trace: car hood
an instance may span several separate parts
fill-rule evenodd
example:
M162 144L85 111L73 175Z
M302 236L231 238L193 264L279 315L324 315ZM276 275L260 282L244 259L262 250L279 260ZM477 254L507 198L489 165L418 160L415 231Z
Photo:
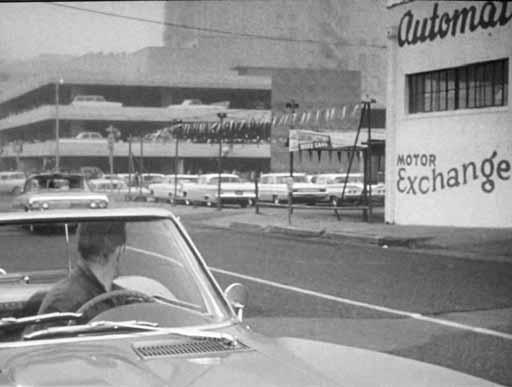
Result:
M56 344L27 348L23 351L17 348L8 353L2 349L0 381L1 386L113 386L162 386L185 387L220 386L226 387L287 386L372 386L376 385L413 386L489 386L493 384L484 380L439 367L375 352L331 344L291 338L271 339L252 334L248 335L243 333L239 339L247 346L241 349L220 353L205 353L159 356L144 360L135 354L134 347L141 345L140 341L122 339ZM169 340L149 339L146 335L144 345L165 345Z

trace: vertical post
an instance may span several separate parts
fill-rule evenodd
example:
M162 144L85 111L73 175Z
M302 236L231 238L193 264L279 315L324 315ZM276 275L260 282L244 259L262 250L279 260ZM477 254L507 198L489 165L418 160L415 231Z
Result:
M133 168L133 164L132 145L132 137L133 136L129 135L128 142L128 195L131 201L131 185L132 181L131 177Z
M221 210L222 205L221 200L221 189L222 161L222 143L223 125L223 121L225 117L226 119L227 114L222 112L220 112L216 114L218 116L220 120L219 133L218 132L219 139L219 143L218 166L218 176L217 199L217 210Z
M371 107L372 99L367 104L368 129L367 150L367 156L368 170L367 168L368 176L368 197L367 195L368 201L368 220L371 221L372 215L372 185L371 187L372 179L372 165L371 167L372 159L372 155L371 132Z
M254 177L255 191L255 213L258 214L260 213L259 208L259 185L258 187L259 174L260 173L256 172Z
M143 154L143 136L141 136L140 139L140 162L139 185L139 195L142 196L143 178L144 171Z
M292 123L290 127L291 131L294 127L293 122L296 109L300 106L299 105L298 103L296 103L294 99L291 99L290 101L286 103L285 107L291 112L292 118ZM294 161L293 152L290 151L289 161L290 167L290 176L293 177L294 163Z
M59 116L59 85L62 80L58 80L55 85L55 142L56 140L55 149L55 167L56 173L60 171L60 139Z
M114 147L115 139L114 128L112 125L107 128L108 134L108 141L109 159L110 175L112 176L114 173ZM112 181L110 185L111 191L113 190L113 186Z
M177 190L178 178L178 164L179 158L178 154L179 148L179 138L180 136L178 132L181 129L178 127L176 127L174 132L175 146L175 150L174 171L174 191L173 196L172 203L175 207L176 203Z

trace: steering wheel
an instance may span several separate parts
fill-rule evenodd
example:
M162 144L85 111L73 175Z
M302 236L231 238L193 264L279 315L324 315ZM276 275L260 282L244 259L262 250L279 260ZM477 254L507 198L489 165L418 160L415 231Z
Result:
M122 305L144 302L155 302L154 298L144 293L138 291L122 289L108 292L99 295L91 299L81 306L75 313L82 313L82 316L79 320L83 322L88 322L96 315L110 308ZM75 325L77 321L70 321L69 325Z

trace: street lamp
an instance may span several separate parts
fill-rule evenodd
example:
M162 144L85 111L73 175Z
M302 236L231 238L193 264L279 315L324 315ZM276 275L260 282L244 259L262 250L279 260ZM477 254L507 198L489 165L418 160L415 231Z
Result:
M55 148L55 169L58 173L60 169L60 146L59 142L60 138L59 117L59 86L65 82L61 77L55 84L55 139L56 143Z
M291 99L290 101L286 103L285 107L291 112L292 116L292 123L290 129L293 129L293 121L295 112L299 105L294 99ZM293 170L294 168L293 163L294 161L293 156L293 152L291 151L289 152L290 162L290 176L293 177Z
M223 112L216 113L220 120L220 122L218 135L219 141L218 166L218 176L217 199L217 210L221 210L222 203L221 202L221 189L222 159L222 142L223 124L225 117L226 119L227 114Z

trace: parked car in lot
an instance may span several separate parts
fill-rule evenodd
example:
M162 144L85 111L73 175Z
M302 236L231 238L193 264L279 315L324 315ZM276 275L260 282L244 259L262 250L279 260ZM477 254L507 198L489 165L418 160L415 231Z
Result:
M86 131L88 132L81 132L74 138L81 140L105 140L105 139L100 133L91 131Z
M25 172L13 171L7 171L5 172L0 172L0 194L11 194L18 195L22 190L26 180Z
M316 183L325 185L327 192L327 198L332 206L338 205L342 195L346 174L336 173L330 173L328 174L318 174L313 177L311 181ZM355 202L361 200L362 186L349 180L345 186L344 201L351 202Z
M72 99L71 105L77 106L90 107L121 107L123 106L121 102L107 101L104 96L98 95L77 95Z
M36 211L52 209L59 209L82 208L96 209L108 207L109 199L105 194L92 192L83 175L79 174L52 173L34 175L29 177L26 182L22 193L15 198L12 205L14 209L29 211Z
M288 200L288 182L290 178L289 173L269 173L267 174L262 174L259 180L258 190L260 201L270 201L277 204ZM312 205L327 199L327 189L324 185L308 182L306 174L302 173L293 173L293 187L292 198L294 203L306 203Z
M385 194L385 184L381 182L377 183L371 185L371 193L373 201L383 201ZM364 185L364 177L363 173L350 173L348 177L348 183L354 184L359 186L362 192ZM343 175L346 176L346 174Z
M18 248L14 251L0 248L0 384L4 386L110 386L193 387L220 386L224 387L289 386L299 387L368 386L492 386L490 382L438 366L370 350L306 339L287 337L267 337L252 331L243 318L243 311L247 308L248 292L244 285L235 283L221 289L209 266L177 218L166 210L154 208L125 208L121 209L53 211L0 214L0 246L11 246L14 240ZM112 282L111 291L101 286L73 307L62 290L60 300L70 306L49 314L42 306L51 303L51 297L68 284L80 285L71 281L84 275L90 264L83 257L84 247L94 246L104 253L104 267L115 267L114 274L105 274L102 280ZM39 223L65 225L53 233L28 233L23 226ZM76 233L68 233L68 224L79 224ZM98 282L95 272L89 270L87 275Z
M89 181L89 185L92 191L104 193L111 199L119 201L136 199L139 201L146 201L150 196L150 189L143 187L140 188L136 187L129 187L125 181L121 179L116 179L111 176L98 179L93 179Z
M166 175L163 181L159 183L153 183L148 185L148 189L150 190L151 194L156 200L167 201L172 201L175 193L175 181L177 182L176 187L176 200L184 200L183 193L183 188L186 183L197 183L199 179L199 175L183 174L178 174L176 175L172 174L170 175Z
M139 173L134 173L130 174L126 173L120 173L116 175L122 179L130 186L138 187L139 185L147 188L151 184L159 183L163 182L165 178L165 174L155 173L146 173L142 174L142 178Z
M253 204L255 199L255 189L254 184L247 182L242 182L239 176L235 174L224 174L221 174L221 192L220 196L221 204L237 204L242 207L246 207ZM204 204L211 206L217 204L218 198L218 188L219 174L205 174L200 175L197 183L184 183L182 195L187 204L191 203Z

